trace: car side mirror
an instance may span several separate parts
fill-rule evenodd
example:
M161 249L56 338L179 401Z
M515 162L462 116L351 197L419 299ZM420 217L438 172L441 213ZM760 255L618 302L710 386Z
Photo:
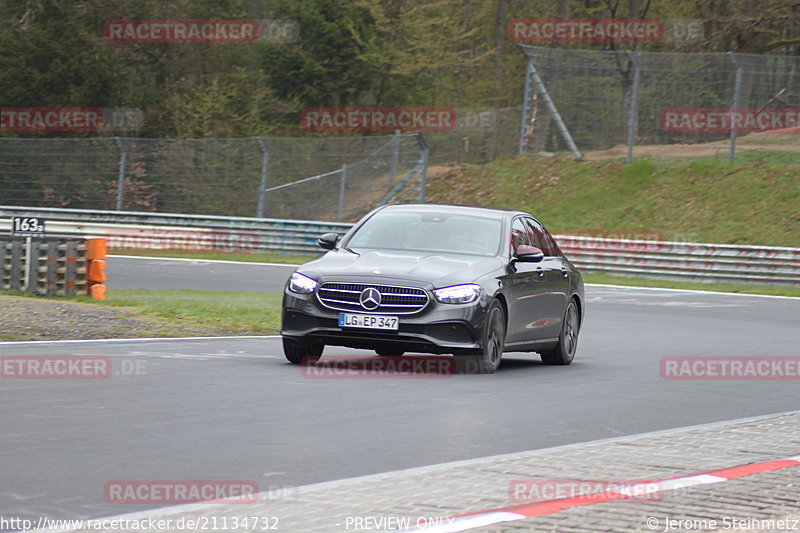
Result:
M536 247L527 245L518 245L515 257L516 260L522 262L531 262L533 263L542 261L544 257L544 254L542 250Z
M339 233L327 233L319 237L318 241L318 245L325 250L329 250L334 249L340 237Z

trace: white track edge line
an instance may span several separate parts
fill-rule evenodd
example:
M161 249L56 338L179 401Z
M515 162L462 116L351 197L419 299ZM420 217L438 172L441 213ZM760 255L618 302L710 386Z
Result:
M651 287L629 286L625 285L605 284L586 283L585 286L590 287L605 287L631 289L677 292L686 292L700 294L705 294L731 296L753 297L785 299L796 300L800 300L800 297L774 295L756 294L729 292L711 291L692 289L681 289L669 288Z
M246 265L269 266L275 266L295 268L301 264L280 263L259 262L241 261L211 259L189 258L179 258L150 256L138 256L124 255L108 254L108 257L113 257L131 259L143 259L154 260L177 261L203 262L216 263Z
M800 410L796 410L757 416L735 419L649 432L619 437L615 437L534 450L497 455L412 468L389 472L355 477L294 487L290 489L293 493L298 494L341 487L364 482L381 481L445 470L452 468L519 458L531 457L589 447L670 435L704 429L719 428L739 424L791 415L800 414ZM158 518L174 514L205 510L221 504L199 502L197 503L173 505L142 511L106 517L87 518L83 520L141 520L145 518ZM69 528L44 530L50 533L75 531ZM270 499L262 497L270 492L261 492L258 494L259 502Z
M139 338L107 339L83 339L61 340L12 341L0 341L0 346L6 346L13 345L17 346L21 345L60 344L91 343L122 343L171 341L211 340L234 339L264 339L281 338L281 335L268 335L264 336L229 336L183 337L147 337Z

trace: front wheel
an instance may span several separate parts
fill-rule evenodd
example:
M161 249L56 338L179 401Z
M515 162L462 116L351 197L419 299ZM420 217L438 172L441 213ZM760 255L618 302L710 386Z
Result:
M477 354L462 356L455 356L456 368L457 373L482 374L490 374L495 372L500 364L504 347L506 328L504 311L499 301L495 300L491 304L486 316L486 324L481 341L481 348Z
M293 364L298 364L302 362L304 358L309 358L310 362L320 358L324 349L324 344L316 341L293 340L283 336L283 349L286 359Z
M574 299L570 299L566 309L558 344L551 350L540 353L543 363L547 365L569 365L574 358L577 346L579 327L579 321L577 307Z

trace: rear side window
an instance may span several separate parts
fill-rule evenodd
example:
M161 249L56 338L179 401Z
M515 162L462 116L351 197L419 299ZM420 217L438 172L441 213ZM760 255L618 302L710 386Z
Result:
M552 238L542 225L533 219L527 217L525 221L527 225L532 245L542 250L545 256L555 256L559 255L559 249Z
M552 255L557 256L561 256L561 251L557 243L550 233L545 229L544 235L548 242L549 247L552 251Z

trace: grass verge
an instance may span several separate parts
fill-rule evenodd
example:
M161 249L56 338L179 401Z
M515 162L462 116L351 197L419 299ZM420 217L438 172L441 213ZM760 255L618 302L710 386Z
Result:
M245 335L261 335L276 334L280 328L281 306L282 294L225 291L116 289L108 292L106 301L99 303L106 305L137 309L142 316L152 320L156 319L168 326L176 326L224 330ZM97 302L88 297L82 296L76 299L85 302Z
M457 165L431 174L428 181L427 198L429 202L488 206L528 211L535 215L554 233L573 234L601 230L609 234L654 233L663 235L663 239L728 244L744 244L800 247L800 153L776 151L743 151L732 166L722 156L701 158L689 161L672 158L639 159L630 165L612 161L577 161L564 156L546 158L510 157L496 160L484 166Z

